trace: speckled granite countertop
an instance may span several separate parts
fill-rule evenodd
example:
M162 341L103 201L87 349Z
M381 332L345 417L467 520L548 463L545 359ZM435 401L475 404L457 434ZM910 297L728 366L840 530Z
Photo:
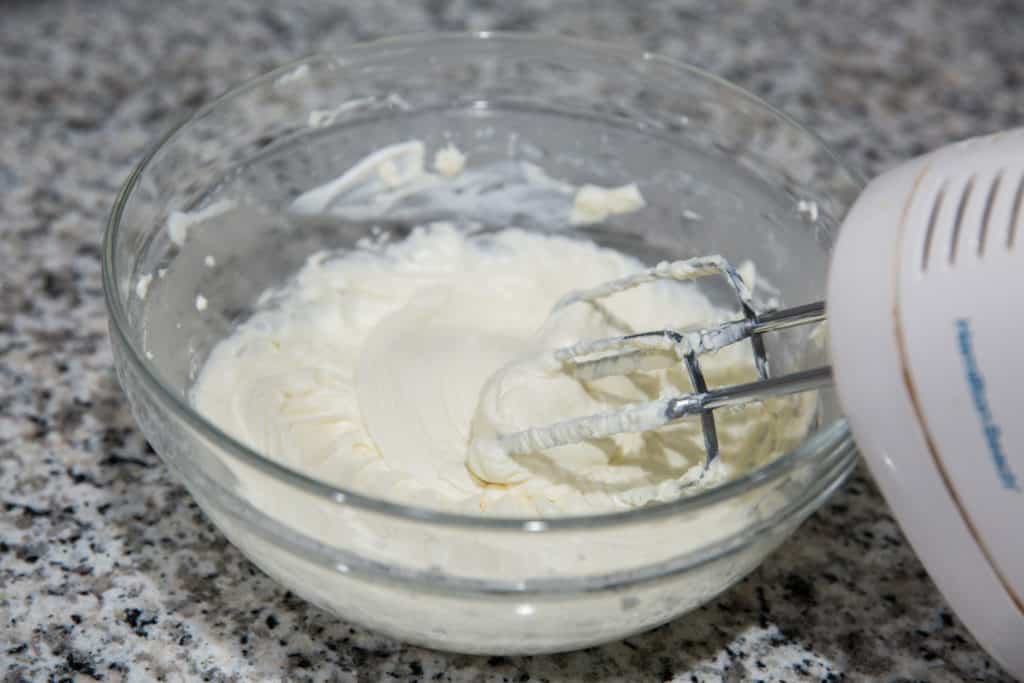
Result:
M871 174L901 158L953 139L1018 124L1024 120L1024 14L1019 3L913 0L904 3L844 2L559 1L357 0L350 2L97 2L5 2L0 7L0 418L0 668L5 680L178 680L699 681L1008 681L952 615L903 538L869 479L862 471L749 579L696 613L640 637L577 653L535 658L481 658L440 654L402 645L338 621L280 589L225 543L135 430L113 376L100 286L99 241L116 188L145 147L181 113L243 79L304 53L403 31L495 28L569 34L627 43L691 61L746 86L818 129L852 162Z

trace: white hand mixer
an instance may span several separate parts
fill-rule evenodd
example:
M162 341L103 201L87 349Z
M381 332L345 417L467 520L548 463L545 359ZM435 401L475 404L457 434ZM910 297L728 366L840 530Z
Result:
M701 417L708 463L718 455L714 409L834 384L857 443L901 525L940 589L979 641L1013 674L1024 678L1024 415L1018 415L1024 403L1024 316L1015 311L1024 284L1024 129L958 143L900 165L871 182L847 215L833 253L827 295L831 366L771 377L761 334L824 320L826 305L820 302L759 315L741 277L722 257L705 257L665 265L565 297L556 308L597 299L662 278L682 280L722 274L739 297L744 318L717 327L694 331L661 330L579 343L553 352L554 360L583 380L638 370L672 350L686 366L695 393L631 405L613 412L576 418L500 436L488 445L506 457L619 433L650 430L693 414ZM749 338L760 380L753 383L708 389L697 356ZM483 475L489 480L514 477L514 467ZM495 458L477 458L470 452L471 469L485 468Z

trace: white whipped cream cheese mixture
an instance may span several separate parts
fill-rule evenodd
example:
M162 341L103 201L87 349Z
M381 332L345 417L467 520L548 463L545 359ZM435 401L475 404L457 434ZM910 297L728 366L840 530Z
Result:
M693 283L655 282L594 303L582 302L551 311L565 293L629 275L645 267L635 258L572 236L510 228L486 233L443 222L425 223L400 242L379 240L350 251L314 254L284 287L265 295L260 309L213 349L191 393L193 404L219 427L257 451L323 481L393 501L446 510L507 516L558 516L616 511L678 498L742 475L796 445L808 433L816 404L811 394L781 398L731 411L717 411L721 456L706 470L700 421L691 418L652 432L620 435L524 455L491 460L471 447L472 440L693 391L682 364L584 382L550 364L531 360L578 341L666 327L705 326L736 317L736 312L714 308ZM638 188L574 187L549 178L536 165L503 161L475 168L453 145L435 151L431 171L424 143L412 142L381 149L335 180L300 196L291 209L298 214L359 218L401 215L408 199L429 198L436 206L475 218L514 215L527 209L561 217L560 225L587 224L643 207ZM748 381L756 378L748 346L742 342L701 358L710 386Z

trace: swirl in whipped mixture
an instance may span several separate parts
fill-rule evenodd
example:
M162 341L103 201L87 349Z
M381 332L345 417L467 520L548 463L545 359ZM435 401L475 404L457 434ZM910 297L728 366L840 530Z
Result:
M728 312L715 309L692 285L658 281L609 298L600 306L580 305L548 314L564 292L623 277L643 268L635 259L581 240L511 229L475 238L446 223L419 228L403 242L310 260L274 298L272 306L257 313L213 349L191 394L195 406L216 424L257 451L329 483L387 499L444 509L516 516L582 514L625 509L681 496L702 471L704 454L699 422L687 419L654 432L623 434L517 457L514 484L490 485L472 474L465 462L474 428L480 430L481 391L489 381L501 383L501 400L485 407L487 428L511 431L691 391L682 365L586 381L540 367L533 372L499 372L541 351L632 330L705 324L728 317ZM807 431L813 407L806 397L791 397L720 414L721 458L700 481L701 488L741 474L793 446ZM703 364L710 384L745 381L755 377L749 352L738 344L708 356Z

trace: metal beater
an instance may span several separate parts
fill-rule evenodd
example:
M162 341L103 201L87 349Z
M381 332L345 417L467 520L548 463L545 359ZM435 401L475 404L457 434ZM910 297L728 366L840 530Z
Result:
M705 468L718 457L719 446L713 410L820 388L832 383L832 371L828 365L772 378L762 336L767 333L825 321L825 302L817 302L776 311L758 312L749 289L734 267L718 254L661 264L632 275L569 294L557 303L552 312L574 304L594 302L617 293L659 280L690 281L709 276L722 276L737 297L743 317L712 327L694 330L661 329L580 342L553 351L552 355L566 372L587 381L643 369L649 365L649 361L670 351L684 364L694 390L691 394L636 403L608 413L579 417L498 436L498 442L506 455L517 455L621 433L654 429L688 416L700 415L706 452ZM744 340L749 340L759 381L709 389L698 357Z

